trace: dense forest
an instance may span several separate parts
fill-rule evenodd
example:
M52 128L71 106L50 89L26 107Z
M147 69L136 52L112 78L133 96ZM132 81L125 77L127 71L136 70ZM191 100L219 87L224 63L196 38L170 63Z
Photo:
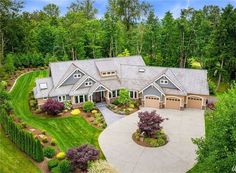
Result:
M5 79L18 68L27 67L36 67L47 66L49 62L69 60L134 55L142 55L148 65L173 67L192 68L192 61L199 62L202 69L207 69L210 77L218 84L222 81L228 82L235 79L236 71L236 10L232 5L228 5L222 9L217 6L207 6L198 10L191 8L181 10L181 14L178 18L174 18L171 12L166 12L165 16L161 19L156 16L152 5L140 0L108 0L107 10L102 18L95 18L98 11L94 6L94 0L75 0L68 8L66 15L61 15L59 7L54 4L49 4L39 11L35 11L31 13L22 11L25 2L12 0L0 0L0 78Z

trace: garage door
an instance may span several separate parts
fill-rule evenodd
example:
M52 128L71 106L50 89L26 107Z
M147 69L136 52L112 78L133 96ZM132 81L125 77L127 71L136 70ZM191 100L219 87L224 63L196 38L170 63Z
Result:
M144 106L146 107L159 108L159 103L160 101L158 97L154 96L146 96L144 102Z
M173 97L170 97L166 98L166 101L165 108L172 109L178 109L179 111L180 107L180 101L182 101L178 98Z
M192 97L188 97L187 103L187 107L190 108L202 109L202 98L191 96Z

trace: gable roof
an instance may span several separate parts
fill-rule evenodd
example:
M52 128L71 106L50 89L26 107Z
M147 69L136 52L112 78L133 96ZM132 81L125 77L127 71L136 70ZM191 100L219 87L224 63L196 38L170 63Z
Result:
M92 89L99 85L101 85L110 91L115 90L122 88L127 88L135 91L139 91L148 86L152 84L159 90L163 93L168 94L188 95L186 93L192 94L209 95L209 92L207 80L207 71L205 70L186 69L180 68L154 67L146 66L141 56L133 56L129 57L123 57L107 58L97 59L81 60L61 62L55 62L49 64L51 72L51 76L48 80L51 88L51 91L48 90L40 94L36 92L38 98L41 95L46 95L47 92L49 96L55 96L65 94L69 94L71 95L83 93L90 93ZM59 87L67 78L72 75L75 70L79 70L84 74L81 79L77 81L74 85L63 86ZM171 89L160 87L155 81L161 78L163 76L167 77L179 90L175 89ZM74 91L89 77L97 83L97 84L90 88L84 89L78 89L81 91ZM101 77L100 72L105 71L109 71L112 70L117 70L117 75L115 76L105 78ZM41 80L46 80L46 77ZM39 81L35 82L39 84Z

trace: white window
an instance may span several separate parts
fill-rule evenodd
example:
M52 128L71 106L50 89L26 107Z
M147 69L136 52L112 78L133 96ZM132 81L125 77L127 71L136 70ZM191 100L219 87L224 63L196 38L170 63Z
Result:
M81 103L88 101L88 96L86 95L78 95L80 96L75 96L75 102L76 104Z
M76 79L81 78L81 74L75 74L72 76Z
M130 98L135 99L137 98L137 92L135 91L130 91Z
M85 82L85 86L92 86L92 81L87 81L89 82Z
M162 79L161 81L160 79L160 84L168 84L168 80L166 80Z
M63 102L66 101L66 96L58 96L58 100L59 102Z

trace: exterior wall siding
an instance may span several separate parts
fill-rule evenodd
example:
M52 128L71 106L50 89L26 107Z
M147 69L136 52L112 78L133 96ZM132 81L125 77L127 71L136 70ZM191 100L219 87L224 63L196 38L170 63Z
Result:
M88 88L92 87L95 83L93 80L89 79L88 79L77 89ZM92 85L90 86L85 86L85 82L92 82Z
M142 97L144 100L145 96L149 95L152 95L157 96L161 98L161 100L163 100L161 92L157 90L154 86L150 86L144 90L143 93Z
M79 79L80 81L80 78L76 79L72 76L75 74L81 74L81 78L83 76L83 72L82 74L81 72L77 70L77 71L72 74L62 85L62 86L69 85L74 85Z
M164 88L177 89L176 87L171 81L164 77L161 78L155 82L161 87ZM162 79L167 80L168 80L168 84L161 84L160 82Z

